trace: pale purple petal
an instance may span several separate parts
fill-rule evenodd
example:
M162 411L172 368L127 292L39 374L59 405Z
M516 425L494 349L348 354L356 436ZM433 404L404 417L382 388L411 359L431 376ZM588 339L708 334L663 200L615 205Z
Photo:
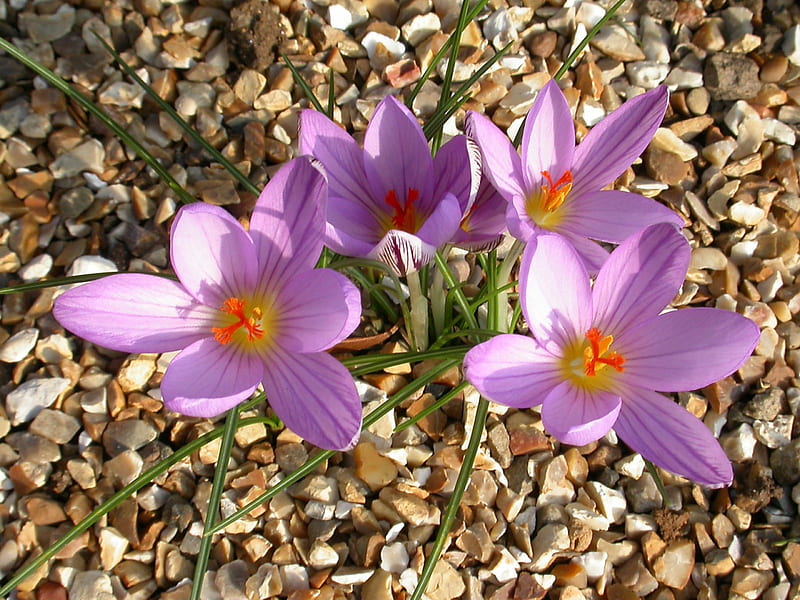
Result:
M734 477L730 462L716 439L702 422L680 406L656 392L640 388L631 388L623 391L623 405L614 427L618 435L627 445L657 466L708 487L721 487L730 485Z
M462 219L461 225L452 240L456 245L476 251L488 245L499 243L506 228L505 212L508 204L484 176L474 202L467 213Z
M595 313L595 325L606 334L617 335L642 321L658 314L673 298L684 280L690 257L690 246L672 224L659 224L647 228L623 242L611 255L597 277L593 290Z
M558 235L544 234L533 239L524 250L520 270L520 299L526 320L536 340L551 353L560 356L563 348L582 337L591 326L592 303L589 277L579 257L567 240Z
M328 202L327 222L332 228L345 234L347 239L352 238L358 240L363 244L368 244L370 248L375 245L391 224L391 220L387 215L381 214L379 219L374 213L355 201L349 199L330 196ZM349 251L343 254L352 255Z
M524 409L541 404L544 399L563 379L558 363L559 359L546 351L530 337L512 334L506 334L497 336L470 349L464 359L464 376L481 394L497 403L516 408Z
M367 206L375 204L368 184L364 167L364 152L347 132L321 113L311 110L300 111L298 122L298 137L299 153L312 156L322 163L327 177L331 195L347 198Z
M179 350L205 337L211 337L211 328L218 325L219 311L200 304L178 283L158 276L141 274L117 274L75 287L57 298L53 310L54 317L67 329L76 335L98 345L118 351L134 353L158 353Z
M391 267L396 274L403 276L416 271L433 260L437 247L423 241L418 236L397 230L390 230L371 251L368 256L384 263Z
M260 194L250 220L250 234L255 246L259 262L261 291L267 286L277 285L279 281L291 276L298 270L313 268L322 250L325 224L327 197L327 185L322 174L307 157L301 157L286 164L272 177Z
M274 327L281 347L292 352L321 352L342 341L355 329L359 322L361 313L360 295L356 287L344 276L330 269L316 269L299 274L289 280L279 295L276 303L278 316Z
M434 158L434 188L431 198L434 203L449 193L453 194L458 200L461 207L462 213L469 209L475 199L481 179L481 166L480 153L476 144L465 136L460 135L453 138L441 147ZM420 209L424 210L426 214L433 210L433 205L420 204Z
M688 391L704 387L725 377L736 371L750 356L759 339L759 328L751 321L735 313L712 308L688 308L660 315L622 333L615 339L614 347L626 360L621 378L631 385L665 392Z
M618 395L605 391L591 391L578 387L567 381L562 381L544 400L541 411L543 424L546 430L562 443L578 446L582 446L601 438L612 428L620 411L622 401Z
M486 117L473 111L468 111L465 120L465 131L470 138L475 141L481 152L484 175L488 177L500 194L510 201L515 196L523 197L527 195L524 187L521 161L517 152L506 135Z
M646 198L637 194L619 191L594 191L578 196L570 195L569 201L562 207L561 212L563 220L559 226L559 230L592 239L618 244L647 226L659 223L670 223L682 228L684 222L682 217L654 200Z
M171 262L176 274L186 290L201 303L218 309L229 297L239 297L254 288L258 280L258 263L252 239L238 222L222 208L200 203L194 203L181 208L173 223L171 233Z
M585 237L581 236L575 235L567 231L558 230L557 233L569 241L582 261L587 272L591 277L596 276L609 257L609 252L599 244Z
M521 157L526 189L531 190L539 189L543 181L543 172L547 171L555 183L572 165L573 152L575 147L575 133L573 119L566 99L555 80L550 80L539 93L525 120L521 149Z
M374 197L380 204L390 191L394 191L399 202L404 202L410 189L419 192L419 201L423 205L431 200L433 189L433 160L421 127L410 110L392 96L387 96L380 103L373 114L364 137L364 166Z
M264 369L262 360L257 354L242 351L234 344L223 345L209 337L198 341L184 349L170 363L161 382L161 390L165 405L171 411L194 417L214 417L230 409L250 397L261 380Z
M334 450L347 450L353 447L359 439L361 424L361 404L351 376L345 367L330 355L324 353L298 354L276 352L268 357L263 384L269 403L286 426L307 441L322 448Z
M590 131L576 149L573 162L574 185L571 193L578 194L599 190L611 183L625 171L643 152L651 140L662 121L668 105L668 91L664 85L629 100L595 126Z
M521 241L526 242L543 231L532 221L523 208L520 208L518 200L525 201L516 196L507 204L506 211L506 221L508 232L515 238Z
M433 212L422 225L419 229L416 234L420 239L436 248L450 240L459 228L463 214L462 209L458 200L453 194L447 193L441 200Z
M371 243L355 236L340 228L335 227L327 221L325 231L325 245L336 253L346 256L357 257L367 257L375 246L375 242Z

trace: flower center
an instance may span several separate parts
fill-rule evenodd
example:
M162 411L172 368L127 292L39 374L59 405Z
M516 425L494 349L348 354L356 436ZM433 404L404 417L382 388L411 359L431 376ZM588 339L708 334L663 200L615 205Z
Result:
M231 297L226 300L220 310L230 316L235 319L232 323L224 327L216 327L212 328L212 332L216 341L223 345L225 345L231 342L235 333L242 328L246 333L247 341L252 342L261 339L264 335L262 324L263 313L261 307L255 306L247 314L245 301L235 297ZM230 317L226 318L230 321Z
M561 364L564 377L572 381L575 385L585 389L595 390L608 388L614 374L624 371L625 358L611 349L614 339L611 335L604 336L598 328L590 328L583 339L579 339L565 349Z
M402 205L398 200L395 191L391 190L386 194L385 203L394 210L391 219L391 223L394 229L402 230L408 233L415 233L417 228L417 216L415 211L414 204L419 198L419 190L409 188L405 201Z
M548 171L542 171L543 181L539 189L532 193L527 200L527 211L529 216L537 225L550 229L560 221L560 217L557 213L564 203L573 186L573 178L570 170L566 170L555 183Z
M614 337L610 335L603 337L601 331L596 328L592 328L586 334L586 339L590 344L585 348L583 353L584 359L584 374L591 377L595 377L598 371L608 366L619 372L625 371L622 365L625 363L624 357L615 352L609 352Z

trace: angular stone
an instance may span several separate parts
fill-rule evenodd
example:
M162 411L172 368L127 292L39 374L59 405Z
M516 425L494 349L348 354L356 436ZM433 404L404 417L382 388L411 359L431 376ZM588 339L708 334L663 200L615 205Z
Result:
M34 328L28 328L20 331L13 335L0 346L0 361L8 363L16 363L22 361L30 352L34 348L39 336L39 330Z
M48 409L42 409L35 418L29 427L29 431L53 442L57 444L66 444L77 434L81 427L80 422L74 417L66 413L60 411Z
M748 99L754 97L760 89L759 72L758 65L751 59L743 55L720 52L712 55L707 59L704 74L706 86L714 100L733 100Z
M45 378L28 380L19 385L16 389L9 393L6 399L6 407L13 426L30 421L43 409L51 406L62 392L69 388L70 384L69 379L61 378Z

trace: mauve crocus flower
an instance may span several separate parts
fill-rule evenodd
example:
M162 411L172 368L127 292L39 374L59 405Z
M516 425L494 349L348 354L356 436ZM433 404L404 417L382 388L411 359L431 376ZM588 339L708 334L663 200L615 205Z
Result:
M501 242L506 228L505 215L507 203L492 185L487 178L482 177L474 202L466 207L459 227L451 241L455 245L473 252L480 252L493 249Z
M181 208L171 228L171 261L179 282L147 274L118 274L69 290L56 300L54 317L71 332L101 346L129 353L161 353L181 350L169 365L160 386L167 409L190 416L213 418L251 396L261 382L275 412L290 429L312 443L327 449L348 449L356 443L361 426L361 405L352 379L345 367L324 351L347 337L360 322L360 292L343 276L329 269L313 269L323 245L325 179L308 158L299 158L285 165L262 191L251 218L249 233L222 208L198 203Z
M550 80L539 93L525 120L520 155L505 134L487 118L475 112L467 112L466 133L477 143L481 151L484 173L508 202L507 221L510 234L526 242L541 232L555 232L569 239L586 263L591 273L595 273L607 258L607 252L592 240L619 243L642 228L655 223L668 222L681 226L683 222L679 216L657 202L632 193L603 189L623 173L645 149L662 121L668 102L668 90L662 86L630 100L591 129L582 142L576 148L574 124L566 98L555 81Z
M526 247L521 265L520 298L524 314L533 336L500 335L469 350L464 360L465 376L485 397L504 405L522 409L540 404L544 427L561 442L578 446L597 440L613 427L621 439L655 465L713 488L732 482L732 467L716 439L701 421L659 393L696 390L731 374L747 360L760 337L757 325L737 314L711 308L689 308L658 314L675 295L686 274L690 256L689 245L670 223L650 226L622 243L610 256L591 286L587 270L575 249L560 235L540 235Z
M322 163L328 176L329 190L326 236L326 245L338 254L376 259L384 262L400 275L415 271L431 261L437 248L451 239L458 228L463 214L462 203L472 201L456 194L475 192L478 183L463 185L462 178L478 180L480 167L477 150L469 152L467 142L449 142L433 159L422 130L415 117L402 103L390 96L383 99L376 109L365 133L363 151L345 131L321 113L310 110L302 111L299 118L299 148L301 153L313 156Z

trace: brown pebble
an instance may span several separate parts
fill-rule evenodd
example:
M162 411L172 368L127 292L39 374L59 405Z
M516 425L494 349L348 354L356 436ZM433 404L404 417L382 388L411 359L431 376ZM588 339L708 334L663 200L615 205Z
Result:
M537 34L532 37L528 46L529 51L535 56L546 58L552 55L555 50L558 39L558 35L552 31L547 31Z
M766 61L761 67L760 74L761 81L768 83L776 83L780 81L786 73L788 66L788 59L784 56L774 56Z

